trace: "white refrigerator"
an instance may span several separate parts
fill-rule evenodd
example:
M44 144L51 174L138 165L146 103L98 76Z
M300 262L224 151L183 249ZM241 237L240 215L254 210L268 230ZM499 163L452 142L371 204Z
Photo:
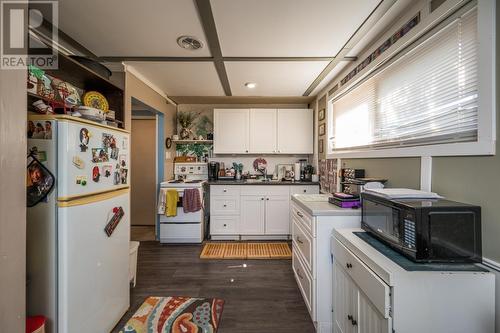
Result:
M130 162L129 157L129 132L68 116L30 116L28 122L28 148L55 177L55 187L45 200L28 209L27 230L27 315L43 315L47 317L46 333L67 333L110 332L129 307L129 274L130 206L129 183Z

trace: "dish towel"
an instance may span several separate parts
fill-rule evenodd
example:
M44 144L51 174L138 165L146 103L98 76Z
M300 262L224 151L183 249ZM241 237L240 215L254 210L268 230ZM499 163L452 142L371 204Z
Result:
M191 189L186 189L184 190L183 201L183 209L184 213L189 213L196 212L202 209L199 189L193 188Z
M165 214L166 210L166 197L167 189L161 188L160 187L160 192L159 192L157 208L158 209L157 213L160 214Z
M173 189L169 189L168 191L167 189L166 200L166 216L169 217L175 217L177 214L177 203L179 199L179 194L177 190Z

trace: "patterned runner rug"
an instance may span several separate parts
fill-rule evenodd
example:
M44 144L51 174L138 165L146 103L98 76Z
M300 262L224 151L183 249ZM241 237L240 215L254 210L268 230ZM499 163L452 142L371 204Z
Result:
M119 333L201 333L203 332L216 333L219 326L225 300L213 298L202 298L180 297L148 297Z

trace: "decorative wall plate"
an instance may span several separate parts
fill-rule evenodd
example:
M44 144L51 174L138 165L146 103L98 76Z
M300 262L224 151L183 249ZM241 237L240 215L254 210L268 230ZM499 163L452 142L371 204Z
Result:
M100 93L96 91L89 91L85 93L83 97L83 101L84 105L89 107L96 108L102 110L106 113L109 109L109 104L106 98Z

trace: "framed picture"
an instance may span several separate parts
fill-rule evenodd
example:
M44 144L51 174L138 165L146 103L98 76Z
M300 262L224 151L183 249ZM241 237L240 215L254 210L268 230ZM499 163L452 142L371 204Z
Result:
M326 124L324 123L322 124L320 124L319 127L319 136L325 135L326 131Z
M323 139L319 139L318 144L318 151L320 154L324 153L324 141Z
M318 116L318 120L321 121L323 121L325 118L325 109L320 109L322 110L319 110Z

